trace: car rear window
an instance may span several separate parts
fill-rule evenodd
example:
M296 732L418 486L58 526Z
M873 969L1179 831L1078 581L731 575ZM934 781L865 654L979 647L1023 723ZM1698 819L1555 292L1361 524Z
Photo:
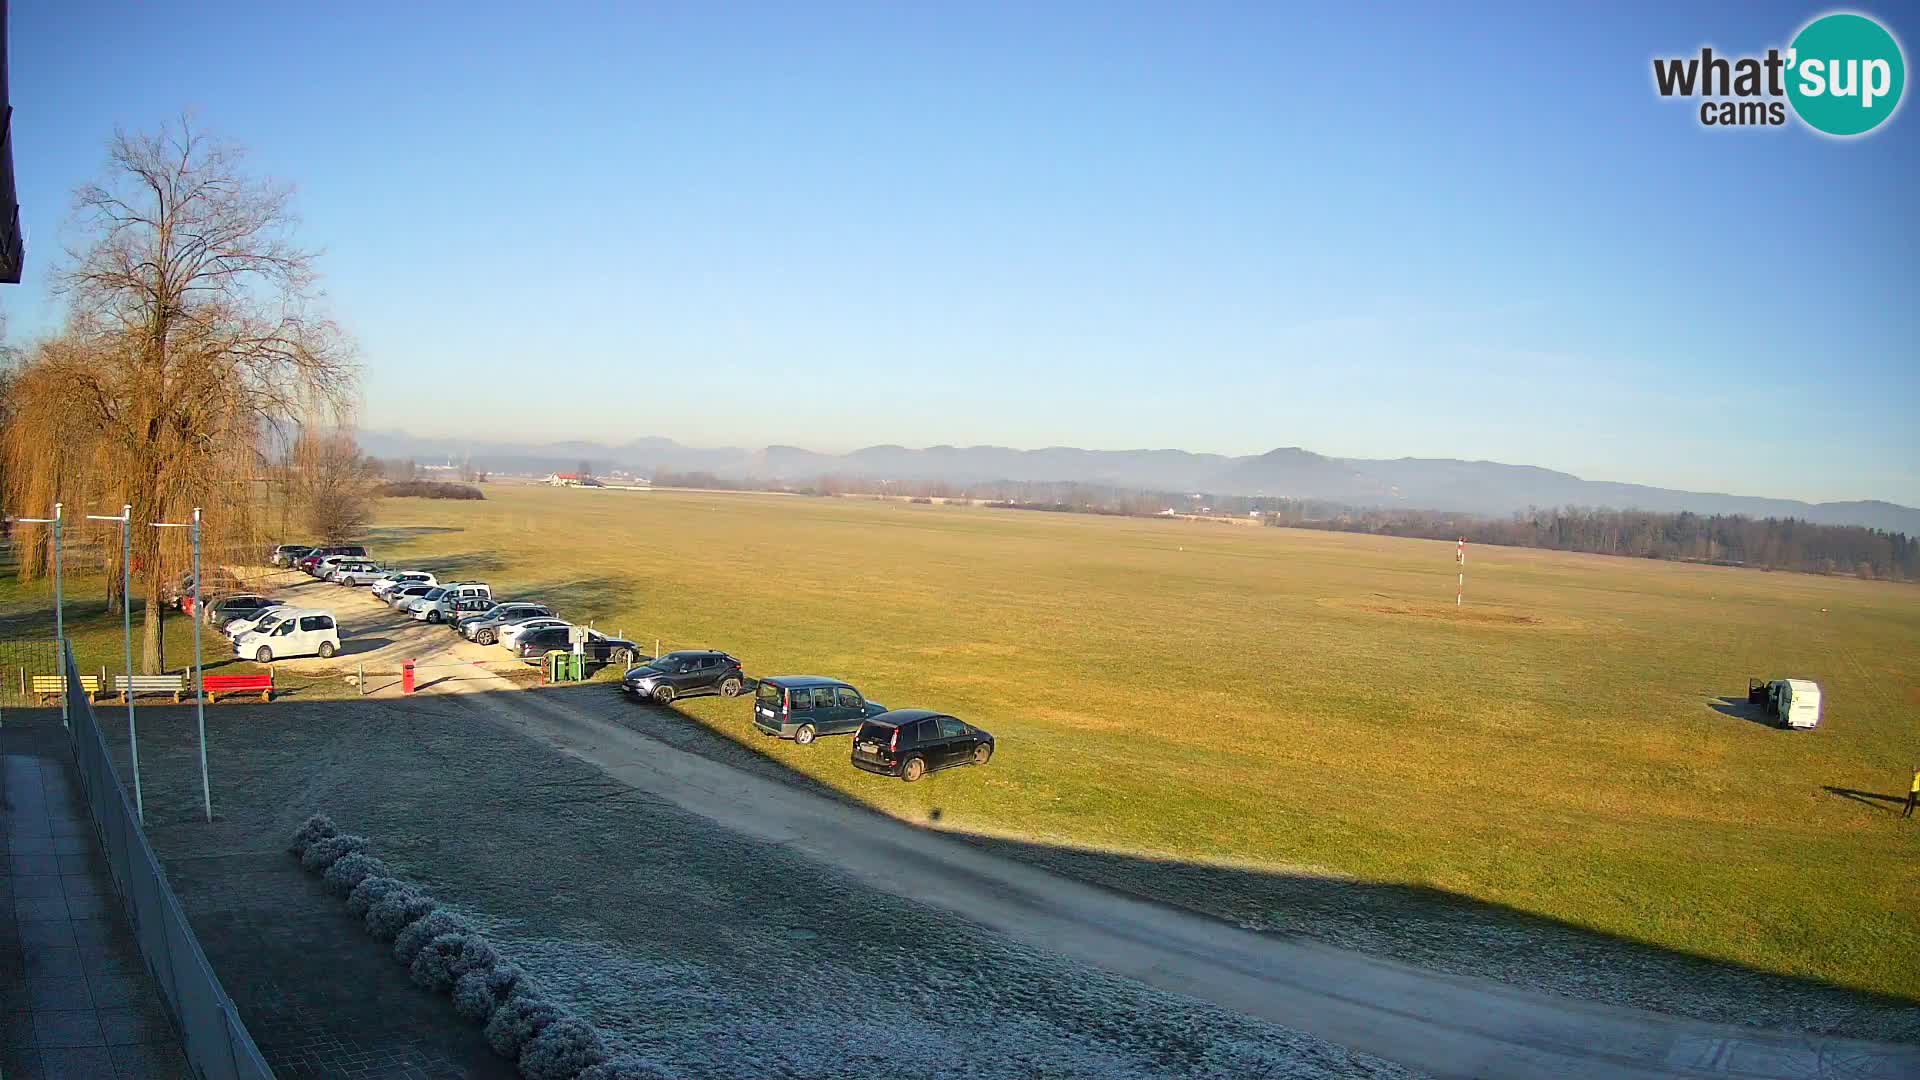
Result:
M763 703L775 706L780 704L782 693L782 688L774 683L762 682L758 688L756 696Z
M865 722L856 734L856 741L867 741L878 742L884 746L890 743L896 729L893 725L870 722Z

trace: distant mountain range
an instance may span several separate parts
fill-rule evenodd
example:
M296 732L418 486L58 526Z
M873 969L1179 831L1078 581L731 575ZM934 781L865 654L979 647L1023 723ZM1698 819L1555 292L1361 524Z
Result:
M702 471L737 480L804 481L826 474L904 481L939 480L955 483L1072 481L1135 490L1280 496L1337 502L1359 507L1396 507L1503 516L1530 507L1576 506L1798 518L1819 523L1857 525L1920 535L1920 510L1878 500L1821 503L1687 491L1587 479L1539 467L1452 459L1335 459L1292 446L1245 458L1170 450L1101 451L1059 447L1027 451L994 446L909 448L882 444L836 456L783 445L759 449L691 447L653 436L618 445L570 441L536 444L481 443L370 430L357 436L367 453L384 458L411 458L424 463L467 460L478 470L531 473L569 471L585 460L597 471Z

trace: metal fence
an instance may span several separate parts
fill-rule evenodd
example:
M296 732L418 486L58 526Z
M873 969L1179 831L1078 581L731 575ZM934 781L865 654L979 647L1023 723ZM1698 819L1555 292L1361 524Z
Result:
M138 946L175 1020L190 1064L204 1080L271 1080L272 1075L203 952L140 827L126 791L119 780L86 694L81 691L69 641L62 650L69 690L70 734L78 767L96 825L104 842L109 866L127 910Z
M49 629L45 636L28 638L0 638L0 708L23 708L47 704L33 689L32 678L57 675L61 669L58 649Z

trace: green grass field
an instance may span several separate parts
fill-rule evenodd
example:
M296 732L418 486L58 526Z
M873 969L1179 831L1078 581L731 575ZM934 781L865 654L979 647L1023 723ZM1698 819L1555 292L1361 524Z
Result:
M1451 544L1301 531L801 497L555 490L494 484L485 503L386 500L373 541L377 558L489 580L499 594L546 598L564 613L666 648L720 647L742 657L750 674L817 673L844 677L887 705L942 708L994 731L1002 749L992 765L906 785L852 771L843 738L804 748L758 736L741 701L684 702L689 717L874 807L952 829L1164 858L1312 871L1433 888L1673 950L1920 1000L1920 824L1825 787L1901 796L1920 749L1920 589L1842 579L1494 548L1470 552L1467 608L1456 614ZM1784 733L1714 707L1722 696L1743 700L1747 676L1814 678L1827 693L1822 729Z

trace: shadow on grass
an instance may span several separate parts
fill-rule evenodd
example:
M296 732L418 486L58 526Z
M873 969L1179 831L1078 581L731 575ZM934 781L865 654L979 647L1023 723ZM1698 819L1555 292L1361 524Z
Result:
M463 532L464 528L439 526L419 526L415 527L376 527L367 531L364 542L368 545L399 543L431 536Z
M1823 786L1823 790L1831 795L1855 801L1876 810L1891 813L1897 808L1903 808L1906 801L1906 796L1874 793L1852 789L1829 786Z
M1308 940L1447 972L1710 1021L1807 1028L1833 1034L1920 1043L1920 1002L1761 970L1592 930L1550 917L1430 887L1147 857L937 829L948 840L1120 893L1225 922L1252 932ZM430 728L441 705L488 708L483 693L424 702L389 699L309 700L208 710L209 742L222 748L229 770L241 768L275 791L312 783L316 759L345 772L370 767L386 749L370 744L359 761L360 732L412 731L410 751L432 756ZM896 819L768 754L771 739L751 727L742 706L740 738L730 737L675 709L631 700L606 683L539 689L552 703L623 726L680 750L787 784L871 816L877 828ZM155 741L154 759L191 763L191 709L154 708L141 742ZM936 795L946 785L978 785L997 768L994 764L943 771L919 783ZM849 742L833 736L808 749L844 762ZM291 751L323 732L328 757ZM475 815L513 813L511 801L472 806ZM500 743L500 755L535 754L534 744ZM449 761L447 798L462 792L459 770ZM515 798L549 799L552 793L528 789ZM880 777L861 777L875 785L901 783Z
M1435 888L1152 858L980 835L942 828L937 831L960 842L1104 888L1228 922L1256 932L1303 938L1459 974L1496 978L1572 996L1589 996L1681 1015L1704 1016L1697 1003L1703 987L1715 987L1725 1003L1719 1022L1749 1023L1749 1006L1808 999L1820 1002L1808 1015L1841 1007L1882 1019L1850 1033L1864 1037L1920 1043L1920 1001L1776 973L1596 931L1557 919ZM773 742L742 715L743 739L732 739L673 707L637 701L606 684L543 688L538 692L710 760L763 775L883 819L896 820L850 794L797 771L763 750ZM919 782L937 791L943 784L977 784L995 765L944 770ZM809 749L846 761L849 739L824 736ZM1582 984L1612 980L1631 989L1615 996L1589 992ZM920 827L937 826L945 814L938 805L929 808ZM859 774L873 784L899 784L900 780Z
M1783 725L1779 724L1763 704L1749 703L1745 697L1721 696L1710 703L1710 708L1717 713L1771 728L1782 729Z

